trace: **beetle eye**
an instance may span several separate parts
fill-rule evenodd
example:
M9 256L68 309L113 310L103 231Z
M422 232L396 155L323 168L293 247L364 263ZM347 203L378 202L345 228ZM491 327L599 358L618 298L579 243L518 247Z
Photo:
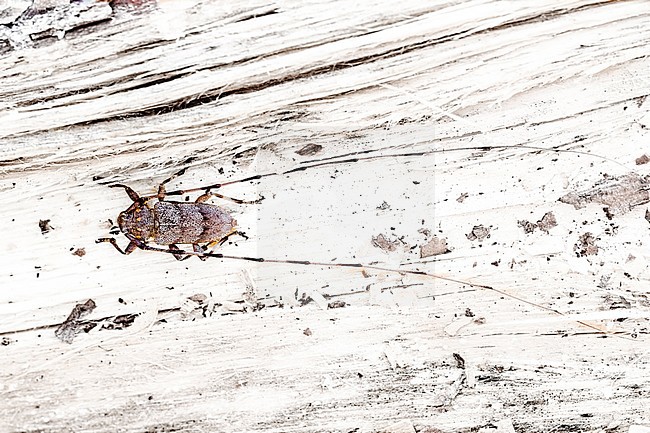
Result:
M117 219L118 225L121 229L123 227L127 218L127 215L123 212L121 213L120 213Z

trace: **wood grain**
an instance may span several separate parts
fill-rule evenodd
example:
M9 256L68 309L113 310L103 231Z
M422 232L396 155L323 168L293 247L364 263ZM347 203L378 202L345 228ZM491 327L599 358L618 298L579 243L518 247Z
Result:
M109 431L422 432L640 432L650 428L648 259L650 167L641 157L649 151L650 17L646 2L544 1L401 1L223 2L191 0L128 8L84 2L87 22L73 21L75 3L24 15L14 2L13 20L64 17L54 40L24 23L1 28L7 43L0 61L0 194L3 264L0 274L1 432ZM236 238L219 249L223 254L325 263L333 266L209 259L178 262L170 255L139 251L125 257L95 239L108 236L119 212L129 207L129 197L109 184L126 183L143 195L155 192L158 183L183 167L188 169L169 189L184 189L261 174L263 178L222 188L226 196L265 200L254 207L214 201L232 213L250 239ZM71 345L57 339L54 332L75 306L90 298L96 305ZM448 253L427 256L420 251L435 238L445 240ZM40 221L49 220L50 231L41 233ZM334 266L340 263L361 263L364 268Z

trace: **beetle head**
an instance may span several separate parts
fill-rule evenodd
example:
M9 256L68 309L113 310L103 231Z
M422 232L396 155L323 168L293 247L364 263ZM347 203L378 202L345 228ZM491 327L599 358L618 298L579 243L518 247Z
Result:
M117 220L120 229L124 234L133 236L135 238L141 240L146 240L151 237L154 226L154 219L151 209L141 202L137 201L126 210L120 213Z

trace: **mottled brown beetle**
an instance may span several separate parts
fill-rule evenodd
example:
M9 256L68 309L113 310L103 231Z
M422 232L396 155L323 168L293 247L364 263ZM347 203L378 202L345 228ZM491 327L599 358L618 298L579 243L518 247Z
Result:
M245 235L236 229L236 220L221 207L203 202L214 196L240 204L256 204L262 201L263 197L253 201L244 201L209 191L225 185L256 179L260 176L254 176L246 179L207 186L207 187L167 192L164 185L186 172L182 170L159 184L158 194L141 197L127 185L118 184L109 186L123 188L134 203L119 215L117 220L120 230L130 241L125 250L121 249L114 238L99 238L96 243L109 242L122 254L129 254L137 248L145 250L162 251L172 253L177 260L184 260L196 254L202 260L206 259L205 251L223 243L233 234ZM165 197L169 195L180 195L195 191L205 191L193 202L166 201ZM193 253L185 252L179 248L177 244L193 244ZM152 247L149 243L168 246L168 250Z

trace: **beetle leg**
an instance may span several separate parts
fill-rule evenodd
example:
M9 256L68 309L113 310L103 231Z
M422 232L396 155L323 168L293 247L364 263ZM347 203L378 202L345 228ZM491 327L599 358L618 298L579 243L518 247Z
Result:
M157 197L159 200L163 200L166 195L166 190L164 185L170 182L176 178L184 174L186 170L186 168L182 169L165 180L159 185Z
M203 255L207 249L207 246L204 247L198 244L193 244L193 251L201 255L197 256L203 261L204 261L208 258L204 256Z
M248 239L248 236L244 232L233 230L232 232L226 235L218 241L214 241L207 244L203 247L199 246L202 250L198 251L195 245L194 251L198 253L204 253L214 248L214 247L223 245L231 236L236 235L242 236L243 238ZM204 260L208 257L199 257Z
M242 237L247 240L249 238L244 232L240 231L232 231L232 232L228 234L223 238L216 243L219 245L223 245L230 237L234 235L238 235Z
M134 191L129 187L125 185L119 184L109 186L112 188L119 187L124 188L129 197L135 202L137 202L140 198L136 192Z
M135 241L130 241L130 242L125 250L122 250L117 243L117 241L113 238L101 238L96 240L96 243L108 242L109 243L115 247L121 254L127 255L134 251L137 247L138 249L138 245Z
M169 253L173 255L177 255L181 256L186 255L194 255L193 253L189 253L179 248L175 249L170 244L168 249L164 249L150 246L145 243L140 243L135 246L141 249L150 251L154 251L166 253Z
M257 200L249 201L233 198L222 195L218 193L208 191L204 194L198 197L195 202L200 203L204 202L211 197L217 197L222 199L231 201L238 204L258 204L265 198L261 195Z
M204 261L208 258L203 255L206 249L198 244L192 244L194 252L198 254L197 257L203 261ZM193 255L187 254L184 255L176 253L172 253L176 259L180 261L188 259ZM174 251L183 251L175 244L169 244L169 250Z
M191 255L187 255L176 253L172 253L175 258L180 261L186 260L187 259L191 257ZM168 245L169 250L174 251L183 251L175 244L172 244Z

